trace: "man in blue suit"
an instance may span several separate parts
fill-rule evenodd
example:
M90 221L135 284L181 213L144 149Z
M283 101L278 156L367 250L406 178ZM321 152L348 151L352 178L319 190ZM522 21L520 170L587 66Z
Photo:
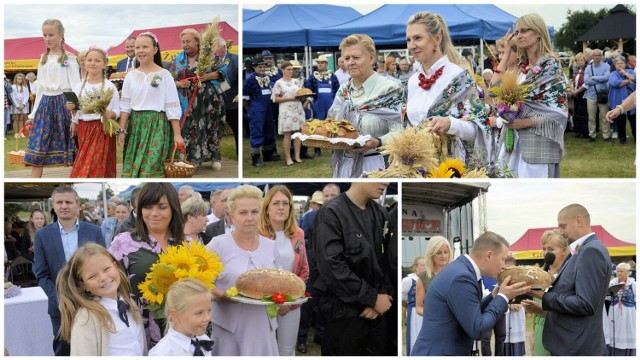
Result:
M130 37L125 40L125 49L127 57L124 58L118 61L116 71L119 72L126 72L135 69L135 43L136 37Z
M79 196L71 186L61 185L53 191L52 196L53 208L58 218L56 222L46 226L36 232L34 243L35 260L33 266L37 281L48 297L48 311L52 323L54 338L53 348L56 356L70 356L70 345L57 336L60 326L61 316L58 305L56 290L56 281L58 273L78 248L88 242L95 242L105 247L105 242L100 227L87 223L78 221L78 213L80 209Z
M492 232L485 232L476 239L470 254L461 256L441 270L433 279L428 289L424 303L425 314L422 327L411 354L413 356L433 356L442 355L465 356L471 355L474 340L480 340L483 333L494 327L500 316L506 312L508 301L531 290L524 282L509 285L510 277L506 278L491 294L483 298L481 281L482 275L496 278L504 266L504 261L508 254L509 243L501 236Z
M223 62L227 66L226 79L230 87L223 95L225 104L226 120L232 130L236 147L236 155L238 155L238 140L239 136L238 127L239 120L238 103L239 99L238 94L238 56L227 51L227 44L225 40L219 37L213 40L219 56L223 58Z
M558 228L570 244L570 253L558 273L549 292L531 291L531 295L542 299L542 308L547 312L543 334L543 345L552 355L569 356L599 356L605 354L606 348L603 330L603 310L610 279L611 261L606 247L591 230L589 213L582 205L572 204L562 209L558 215Z

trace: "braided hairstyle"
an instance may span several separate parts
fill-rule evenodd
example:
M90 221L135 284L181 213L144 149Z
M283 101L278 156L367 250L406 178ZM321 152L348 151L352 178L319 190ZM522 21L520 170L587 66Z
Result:
M58 59L58 63L62 64L66 57L66 52L64 46L65 42L64 37L64 28L60 20L56 19L48 19L43 22L42 27L47 26L53 26L60 34L62 39L61 42L61 54ZM41 61L41 64L46 64L50 50L47 46L46 52Z
M103 68L102 73L102 77L101 92L104 92L104 88L106 79L107 79L106 74L106 67L108 63L108 56L106 52L102 49L98 47L93 46L86 50L85 53L85 58L92 52L97 52L101 54L103 58L105 64L105 68ZM88 73L87 71L87 76L84 77L79 93L80 98L82 95L83 90L88 80Z

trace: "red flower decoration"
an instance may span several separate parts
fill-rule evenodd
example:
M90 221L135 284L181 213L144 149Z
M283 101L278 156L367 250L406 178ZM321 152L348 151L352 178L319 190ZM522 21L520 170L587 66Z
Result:
M442 74L443 72L444 66L443 66L436 70L434 74L428 78L423 74L421 72L419 75L419 85L422 89L427 90L429 90L432 86Z
M305 292L305 297L308 297L306 298L311 297L311 293L309 292Z
M562 104L566 102L564 101L566 101L564 97L560 97L558 100L558 102Z
M271 298L274 302L275 303L280 305L286 302L286 298L285 294L278 292L277 292L273 294Z
M525 62L520 65L522 73L526 75L529 71L529 63L527 62Z

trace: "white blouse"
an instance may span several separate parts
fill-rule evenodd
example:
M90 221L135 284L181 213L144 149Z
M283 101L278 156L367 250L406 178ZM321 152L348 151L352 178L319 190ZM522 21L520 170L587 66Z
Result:
M21 92L17 85L12 85L12 87L13 91L11 95L14 103L14 105L17 109L17 106L23 105L23 106L28 104L29 96L29 91L26 85L22 85L22 90Z
M66 91L71 91L74 85L80 82L79 67L76 57L68 52L66 64L58 63L59 55L48 55L46 64L39 63L38 68L38 89L34 106L29 118L33 119L38 108L43 95L52 96L59 95Z
M426 119L429 109L433 106L435 102L456 77L466 70L459 66L449 61L447 56L443 56L437 61L425 72L421 65L408 80L407 115L410 122L413 126L418 126ZM455 135L466 141L473 141L475 138L475 126L469 122L450 117L451 123L450 129L446 133L450 135ZM429 90L422 89L419 85L419 78L420 74L424 74L427 78L433 75L441 66L444 66L443 73L432 86Z
M167 333L149 352L149 356L193 356L195 349L195 345L191 344L191 339L185 335L176 331L172 326ZM195 337L201 340L210 340L207 334ZM201 347L204 356L211 356L211 351L208 351Z
M174 80L169 71L163 69L158 72L152 72L145 74L138 69L134 69L127 74L123 84L120 105L121 112L130 113L133 111L150 111L165 112L168 120L180 120L182 112L178 96L178 92ZM157 86L152 86L152 82L156 82Z
M100 303L109 313L114 323L116 332L109 334L108 352L109 356L140 356L144 355L145 349L145 337L143 325L135 322L132 316L131 311L127 311L129 327L120 319L116 301L112 299L104 297L100 299Z
M115 85L110 81L104 79L104 90L113 89L113 96L107 108L110 111L116 112L115 113L116 120L120 115L119 94L117 89ZM89 92L95 92L99 91L102 85L100 84L90 84L88 81L85 85L83 90L82 87L82 81L74 87L73 91L75 92L79 99L83 96L86 97ZM85 114L81 110L76 112L76 116L74 120L90 121L101 120L102 118L101 114ZM82 94L79 92L82 88Z

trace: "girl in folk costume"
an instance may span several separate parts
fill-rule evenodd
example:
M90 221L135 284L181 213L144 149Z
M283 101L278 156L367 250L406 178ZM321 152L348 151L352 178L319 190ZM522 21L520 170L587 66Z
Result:
M31 177L42 177L43 166L66 165L71 165L75 151L75 146L70 132L71 114L65 107L66 101L63 92L70 91L74 85L80 82L79 71L75 56L66 53L64 46L64 27L58 19L48 19L42 24L43 36L47 49L38 66L38 90L33 109L26 124L34 124L28 139L28 146L24 160L26 164L32 166Z
M411 354L411 348L417 338L422 322L422 317L416 313L416 285L419 280L419 275L426 270L426 262L424 256L419 256L415 258L411 268L411 269L415 270L402 279L402 303L407 312L406 331L406 354Z
M491 127L485 123L487 114L484 102L479 98L474 79L468 68L468 63L458 54L451 41L447 26L441 15L424 12L420 12L411 16L407 23L407 46L409 51L421 65L408 81L407 110L405 125L418 126L430 126L433 133L449 135L448 156L468 160L471 155L478 155L490 159L495 150Z
M75 86L74 91L82 104L85 101L94 101L107 98L111 93L111 99L103 113L91 113L84 109L77 110L72 102L67 102L67 107L74 115L71 132L77 135L78 145L78 152L70 177L75 178L116 178L116 140L103 130L103 121L108 123L108 119L116 119L120 114L120 109L117 90L114 84L106 79L106 67L108 60L106 52L99 48L93 47L86 51L84 62L86 70L86 76L83 81Z
M184 141L181 135L179 121L181 114L181 109L177 89L170 72L163 68L158 41L154 34L146 32L138 35L135 43L136 61L137 65L135 69L127 73L123 85L120 105L121 109L120 124L118 139L119 144L124 144L124 160L122 177L163 177L163 166L162 162L170 157L172 146L184 147Z
M29 107L29 91L25 81L25 74L19 73L14 76L14 82L12 86L13 90L11 94L13 102L13 123L14 133L19 134L23 126L24 126Z
M62 269L57 278L56 285L61 315L60 336L71 344L71 356L141 356L147 354L142 319L135 304L130 297L131 289L127 276L110 253L101 245L88 243L77 250Z

